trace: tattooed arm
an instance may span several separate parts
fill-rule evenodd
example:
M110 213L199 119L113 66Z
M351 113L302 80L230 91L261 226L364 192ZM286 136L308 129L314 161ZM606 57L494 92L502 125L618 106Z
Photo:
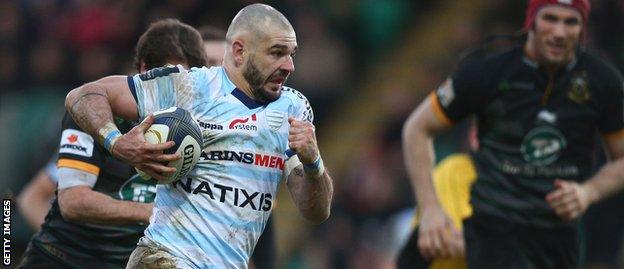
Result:
M107 124L114 124L113 119L113 114L117 115L128 120L135 120L138 118L137 105L131 93L125 76L109 76L96 81L85 84L80 87L73 90L67 95L65 106L76 122L83 130L98 138L98 131Z
M152 144L146 143L143 134L149 127L153 120L151 116L127 133L122 135L114 124L113 114L128 120L134 120L138 118L137 105L128 85L126 76L109 76L96 81L85 84L73 90L67 95L65 103L66 108L78 125L86 132L97 138L98 142L110 151L112 155L144 171L158 180L164 179L163 173L171 173L176 170L160 163L179 159L179 155L173 154L166 155L161 152L165 149L170 148L174 143L170 141L162 144Z
M289 148L295 151L302 164L294 168L289 176L287 184L296 205L304 218L311 222L318 224L326 220L330 215L332 196L333 198L333 186L332 179L324 167L318 148L314 131L314 127L311 122L301 121L290 118L289 143Z
M306 220L316 224L319 224L329 218L331 209L331 202L333 195L333 186L332 179L326 170L321 175L305 172L302 164L298 167L294 168L289 177L287 184L296 205L299 210Z

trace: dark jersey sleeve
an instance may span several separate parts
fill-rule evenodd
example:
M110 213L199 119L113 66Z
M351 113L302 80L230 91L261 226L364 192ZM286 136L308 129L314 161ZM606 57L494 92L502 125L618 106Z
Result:
M434 106L443 116L451 122L457 122L476 112L485 97L485 90L487 89L485 84L484 73L488 71L483 68L483 59L472 59L461 62L454 74L435 91Z
M607 96L602 101L602 110L599 125L599 129L601 133L606 134L615 132L621 130L624 126L624 83L620 74L616 71L612 69L611 76L606 77L606 90Z
M100 169L104 154L100 146L95 142L93 137L85 132L77 125L69 114L65 113L62 124L62 132L59 149L59 158L57 163L58 167L65 167L72 168L91 173L92 174L99 175Z

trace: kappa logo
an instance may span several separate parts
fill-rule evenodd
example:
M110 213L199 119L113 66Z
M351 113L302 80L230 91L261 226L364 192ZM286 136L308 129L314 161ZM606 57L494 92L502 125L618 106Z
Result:
M557 121L557 115L554 113L547 110L542 110L538 113L537 118L539 120L544 121L548 123L553 124Z
M247 118L240 118L232 120L229 125L229 129L241 130L252 131L257 131L257 127L254 122L257 122L257 118L256 114L254 114Z
M197 120L198 123L201 128L208 130L223 130L223 126L222 125L206 122L202 122L204 121Z

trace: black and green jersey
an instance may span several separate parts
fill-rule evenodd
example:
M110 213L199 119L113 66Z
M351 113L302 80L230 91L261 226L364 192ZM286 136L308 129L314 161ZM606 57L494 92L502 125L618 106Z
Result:
M32 243L47 254L70 267L77 268L124 268L139 239L147 225L98 225L94 224L69 222L62 217L57 199L55 199L40 232L34 236ZM153 202L156 190L156 181L145 181L136 174L134 168L114 158L88 135L80 129L67 113L63 121L63 133L60 144L58 166L63 167L68 167L81 170L98 175L93 190L107 195L115 199L146 203ZM123 131L129 130L130 126L121 127L125 124L118 124Z
M471 191L471 201L475 211L500 216L517 223L541 227L554 227L566 225L547 204L544 197L554 189L553 183L556 178L580 181L587 179L590 175L596 134L611 135L622 135L624 126L623 113L623 84L620 74L612 67L595 57L584 52L578 52L574 60L557 73L550 75L536 63L525 57L521 46L508 51L485 57L476 57L465 60L449 80L435 92L434 109L442 120L452 122L460 121L470 115L477 117L480 148L473 156L479 176Z

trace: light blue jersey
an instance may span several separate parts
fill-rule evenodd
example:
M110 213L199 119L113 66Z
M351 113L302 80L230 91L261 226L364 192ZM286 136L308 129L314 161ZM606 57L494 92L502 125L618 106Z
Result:
M313 114L307 99L296 90L284 86L279 99L267 104L261 104L248 97L231 82L222 67L184 69L179 66L158 68L129 78L128 82L137 102L141 119L158 110L176 106L188 110L198 122L202 129L204 142L202 155L197 165L191 172L190 178L165 185L158 185L153 215L144 237L139 244L161 247L177 257L178 266L198 268L247 268L247 264L256 243L263 230L273 208L278 186L284 177L284 168L288 146L289 117L312 122Z

